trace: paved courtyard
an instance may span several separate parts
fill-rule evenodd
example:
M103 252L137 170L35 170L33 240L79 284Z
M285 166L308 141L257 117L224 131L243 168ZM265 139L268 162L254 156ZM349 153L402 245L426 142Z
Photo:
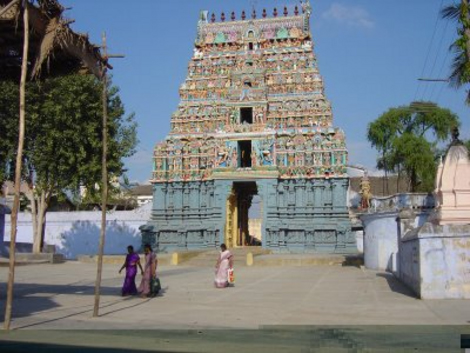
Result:
M407 325L468 325L470 318L470 300L417 300L410 291L389 274L366 270L356 267L327 266L307 267L236 267L236 286L231 288L215 289L212 285L213 269L205 267L159 267L159 273L164 291L158 298L142 299L138 297L124 298L119 296L123 275L118 275L118 265L104 265L100 317L92 318L94 283L97 265L74 262L67 262L63 264L51 265L21 266L16 269L15 296L12 327L14 336L27 330L95 330L119 330L184 330L197 333L201 330L226 329L234 335L234 329L244 330L310 327L310 326ZM4 310L7 274L7 267L0 269L0 307ZM447 326L433 331L442 332L463 333L464 329Z

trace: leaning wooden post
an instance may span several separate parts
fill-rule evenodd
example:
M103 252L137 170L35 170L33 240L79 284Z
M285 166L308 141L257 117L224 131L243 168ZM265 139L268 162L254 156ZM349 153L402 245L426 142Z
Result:
M99 316L100 290L102 274L102 269L106 227L106 216L107 208L108 186L107 159L107 148L108 126L107 122L108 118L107 85L107 60L106 35L104 32L102 37L103 45L103 56L104 62L102 66L101 78L102 82L102 108L103 112L102 121L102 191L102 213L100 237L97 264L97 274L95 284L95 292L93 317Z
M102 39L103 60L101 72L102 90L102 107L103 111L102 124L102 186L102 215L100 236L97 265L97 272L95 284L95 291L93 317L99 317L100 290L102 274L103 257L105 241L106 227L106 217L108 193L108 182L107 159L107 152L108 148L107 144L108 140L108 96L107 85L108 87L107 72L108 68L112 70L112 66L108 62L109 58L123 58L123 55L110 55L107 53L106 34L103 32Z
M20 84L19 117L19 131L15 173L15 190L11 220L11 233L10 240L9 263L9 271L7 289L7 297L5 311L4 329L9 331L10 327L12 310L15 267L15 255L17 228L17 221L20 203L20 191L21 181L22 161L24 141L25 127L25 90L27 73L29 42L29 23L28 2L25 0L22 5L23 11L24 39Z

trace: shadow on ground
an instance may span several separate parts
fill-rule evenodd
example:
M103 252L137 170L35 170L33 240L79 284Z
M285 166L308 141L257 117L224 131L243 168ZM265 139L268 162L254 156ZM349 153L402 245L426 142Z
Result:
M115 348L95 347L74 346L46 343L32 343L26 342L4 341L0 343L0 348L2 352L17 353L28 353L32 352L37 353L57 353L61 352L72 353L120 353L143 352L148 352L148 350L132 349ZM165 352L163 351L151 351L154 352Z
M90 299L89 304L80 304L64 307L55 300L55 297L59 295L81 295L90 296L94 295L94 286L90 285L71 284L64 285L32 284L18 283L14 285L14 300L12 312L13 318L20 318L28 317L40 312L47 311L50 313L57 312L60 317L46 321L41 321L41 323L58 320L92 311L92 302ZM100 307L102 308L124 302L120 297L120 288L102 286L100 292L102 296L115 296L117 300ZM0 283L0 308L4 309L6 301L6 283ZM0 311L0 321L4 321L4 310ZM125 301L134 299L130 297L123 300ZM39 323L25 326L26 327L38 325ZM118 310L123 310L126 308L119 308ZM138 301L139 304L144 301Z
M268 352L362 352L366 351L391 352L415 352L438 353L459 351L462 334L470 332L467 326L287 326L266 326L256 330L209 330L205 329L187 330L121 330L47 331L47 337L42 330L25 330L6 333L0 331L0 351L5 352L40 352L54 353L59 352L96 352L101 353L114 352L118 353L137 352Z
M385 278L387 282L389 287L393 292L401 294L410 297L418 299L414 292L405 285L398 280L393 274L389 273L377 273L376 276L378 277Z

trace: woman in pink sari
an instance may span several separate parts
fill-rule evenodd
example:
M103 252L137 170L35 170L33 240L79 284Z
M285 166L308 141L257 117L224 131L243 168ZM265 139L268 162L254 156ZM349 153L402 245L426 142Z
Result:
M214 283L216 288L223 288L229 286L228 277L228 269L233 268L233 256L227 248L225 244L221 244L220 249L221 247L221 253L220 253L216 264L215 277Z
M157 260L156 255L152 250L150 245L146 244L144 247L145 259L145 265L144 269L141 283L138 290L142 297L143 298L149 297L152 293L151 288L151 282L156 276L156 272L158 260Z

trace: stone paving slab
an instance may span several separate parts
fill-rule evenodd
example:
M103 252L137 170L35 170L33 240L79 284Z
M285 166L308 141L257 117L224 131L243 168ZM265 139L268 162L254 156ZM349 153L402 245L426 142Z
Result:
M161 266L159 272L164 292L156 298L146 299L135 297L119 297L123 276L117 274L119 266L105 265L103 272L100 318L92 318L94 283L97 265L75 262L67 262L59 265L45 264L41 265L17 267L16 274L15 296L12 327L19 332L31 331L32 336L38 330L127 330L131 329L164 330L225 330L224 335L240 330L263 330L270 327L326 326L389 325L435 325L435 331L439 334L441 326L455 325L466 328L470 319L470 300L419 300L404 286L389 274L352 267L330 266L302 267L236 267L236 285L230 288L216 289L212 284L214 270L210 268ZM0 319L2 319L5 300L7 269L0 267ZM461 327L452 332L462 332Z

